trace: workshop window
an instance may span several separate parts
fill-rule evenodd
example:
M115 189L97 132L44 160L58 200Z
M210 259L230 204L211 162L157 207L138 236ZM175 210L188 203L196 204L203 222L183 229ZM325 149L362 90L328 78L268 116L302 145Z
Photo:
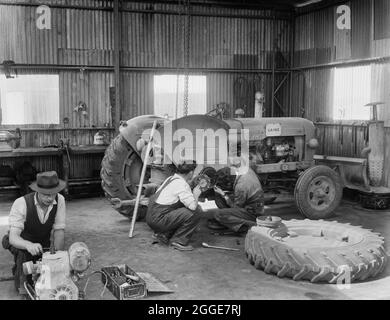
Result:
M365 106L366 104L370 103L371 71L370 66L358 66L360 67L335 68L334 85L333 114L334 120L370 120L370 108Z
M0 78L0 96L1 118L0 124L5 125L19 125L42 124L59 124L59 75L51 75L35 74L33 75L19 75L14 78Z
M184 114L184 75L176 76L178 75L156 75L154 78L154 114L163 117L174 119L182 117ZM207 111L206 100L206 76L189 76L188 97L188 115L193 114L205 114Z

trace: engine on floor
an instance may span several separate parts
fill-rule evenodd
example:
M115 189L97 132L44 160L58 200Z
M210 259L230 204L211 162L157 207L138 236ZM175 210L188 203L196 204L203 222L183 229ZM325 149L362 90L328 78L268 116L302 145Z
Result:
M34 289L26 287L31 298L35 300L79 300L79 292L78 288L75 284L82 275L89 267L91 260L90 252L85 244L81 242L76 242L69 247L68 251L44 252L41 260L34 264L30 261L23 264L23 270L26 275L32 275L35 280Z

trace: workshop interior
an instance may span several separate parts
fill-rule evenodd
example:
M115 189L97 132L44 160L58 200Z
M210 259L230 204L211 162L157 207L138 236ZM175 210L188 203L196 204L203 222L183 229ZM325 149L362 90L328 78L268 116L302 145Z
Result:
M0 238L0 300L359 300L389 299L390 179L390 155L390 2L386 0L157 0L74 0L61 2L53 0L20 1L2 0L0 4Z

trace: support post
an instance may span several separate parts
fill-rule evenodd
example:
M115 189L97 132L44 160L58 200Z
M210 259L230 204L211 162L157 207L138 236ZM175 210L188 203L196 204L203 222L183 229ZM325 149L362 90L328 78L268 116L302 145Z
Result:
M288 117L292 117L293 103L293 73L292 68L294 64L295 50L295 14L292 14L290 22L291 29L290 32L290 64L289 69L290 67L289 80L289 98Z
M275 34L276 27L275 25L276 21L277 20L273 19L272 24L272 82L272 87L271 92L272 90L271 105L271 117L274 117L274 109L275 103L274 105L275 86L275 43L276 39Z

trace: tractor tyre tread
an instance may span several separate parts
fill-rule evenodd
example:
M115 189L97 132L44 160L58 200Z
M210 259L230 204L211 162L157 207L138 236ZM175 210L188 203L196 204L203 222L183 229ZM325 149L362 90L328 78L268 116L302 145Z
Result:
M107 148L102 160L100 173L101 179L101 185L106 197L110 200L112 198L118 198L122 200L131 199L135 196L131 194L126 187L123 175L124 162L135 152L126 140L121 135L117 135ZM121 214L128 217L131 215L128 209L118 209L117 211Z
M256 268L279 277L286 277L291 278L296 281L301 280L307 280L313 283L324 282L335 284L345 271L342 267L348 265L351 278L351 282L359 281L363 281L369 278L375 277L384 270L387 262L387 255L384 249L384 242L382 238L366 229L360 227L342 224L336 224L326 221L314 221L306 219L307 220L299 220L284 221L284 226L278 228L285 228L291 226L298 228L311 228L320 227L332 229L337 228L341 235L347 232L360 232L363 239L361 242L347 246L324 248L294 248L282 242L275 240L271 235L273 229L257 227L253 227L249 230L245 240L245 253L249 260Z

